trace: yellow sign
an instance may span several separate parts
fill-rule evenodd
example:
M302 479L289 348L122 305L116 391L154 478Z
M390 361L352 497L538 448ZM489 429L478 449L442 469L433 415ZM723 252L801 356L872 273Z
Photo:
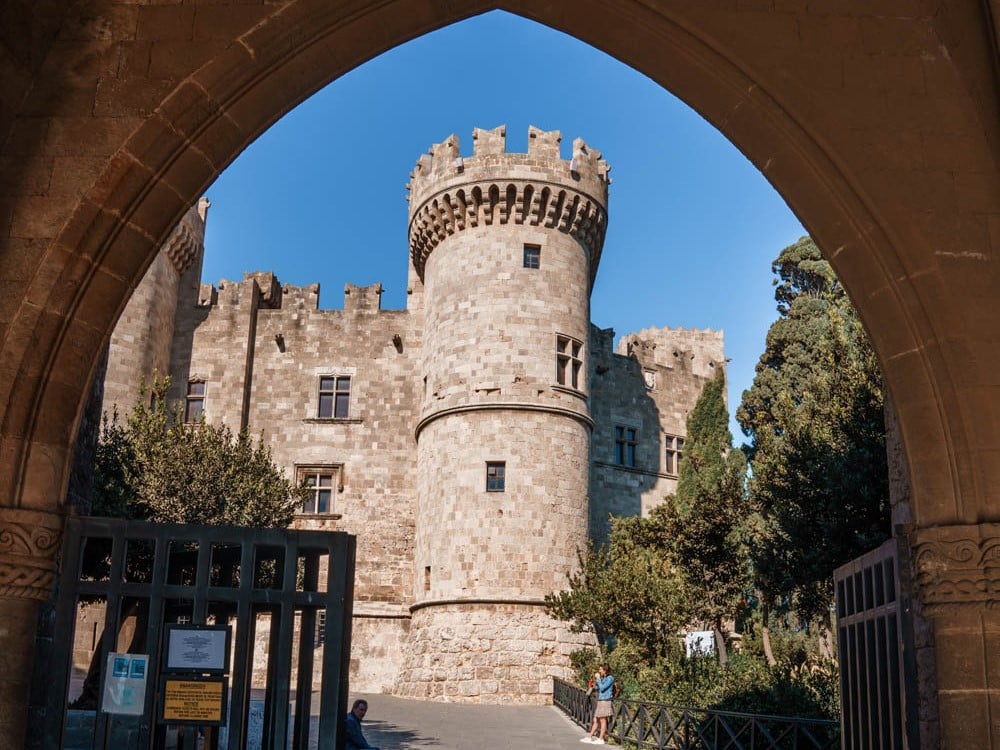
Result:
M163 707L162 719L166 722L174 721L183 722L219 722L223 720L224 685L223 681L197 681L174 679L167 679L164 684Z

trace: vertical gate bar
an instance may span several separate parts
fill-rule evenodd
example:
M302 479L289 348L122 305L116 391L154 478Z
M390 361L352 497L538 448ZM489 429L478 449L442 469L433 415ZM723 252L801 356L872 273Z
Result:
M316 610L312 607L304 607L301 612L297 672L295 722L293 728L293 750L307 750L311 723L311 705L314 664L314 653L316 646ZM303 583L303 589L307 592L315 592L318 585L318 553L310 549L305 556Z
M838 623L838 661L840 669L841 711L841 746L847 750L851 747L849 741L851 726L851 718L852 714L847 703L849 695L847 685L850 670L848 656L848 629L841 618ZM841 588L839 582L835 589L838 593L838 612L841 611L839 601Z
M343 721L347 708L349 677L349 658L351 642L351 625L353 610L353 594L356 541L353 536L328 537L328 565L327 588L325 595L327 642L324 648L322 673L323 689L321 700L318 750L335 750L338 740L343 734Z
M894 678L889 681L889 699L894 709L892 719L893 742L892 746L893 750L904 750L905 745L903 719L903 708L899 680L901 672L900 665L900 658L899 617L895 611L886 620L886 632L888 647L888 658L887 671Z
M892 570L887 572L895 589L897 608L899 613L900 663L899 680L902 688L899 699L903 705L903 714L905 746L908 750L917 750L920 742L916 665L916 655L913 613L913 602L916 596L911 578L912 569L909 539L898 529L900 542L895 545L895 563Z
M853 714L855 718L854 724L853 747L857 750L865 750L862 741L862 734L864 730L862 713L863 709L862 698L860 665L858 661L858 655L861 649L861 642L859 636L860 623L854 622L850 626L851 635L852 657L850 661L852 674L851 687L849 694L852 704Z
M203 528L194 536L197 545L196 558L196 569L192 608L192 622L196 624L207 624L208 589L210 576L211 554L211 541L207 530Z
M81 525L77 518L69 517L65 519L64 542L56 604L51 667L60 671L48 685L45 710L46 720L42 729L45 736L45 748L62 747L67 711L67 701L72 662L71 656L75 637L77 608L79 599L78 588L81 567L82 539Z
M156 717L158 710L156 702L159 698L159 676L164 665L160 663L163 651L163 628L165 616L165 608L163 590L166 580L169 551L169 535L164 525L150 524L142 527L145 532L149 532L152 537L154 545L154 561L149 586L149 619L147 641L150 653L150 666L146 689L148 704L152 713L152 725L149 732L158 742L165 738L166 728L160 726Z
M866 651L865 630L863 620L859 620L855 625L856 662L857 680L857 697L859 708L859 748L871 749L870 734L870 716L868 712L867 693L867 672L864 657Z
M112 720L110 715L101 711L104 685L107 679L106 668L107 655L117 649L117 640L121 625L121 587L124 565L124 537L125 527L123 522L112 522L107 525L112 534L111 563L106 591L105 624L98 664L101 670L101 678L98 689L94 726L94 748L100 747L104 750L110 750ZM102 738L101 744L97 745L98 738Z
M264 735L262 741L262 747L281 747L275 734L275 676L278 646L277 645L280 636L276 613L281 605L270 604L261 608L262 612L266 611L269 615L268 646L264 695L263 719L262 723Z
M873 619L873 624L875 632L876 648L878 689L877 694L879 709L878 725L879 731L878 747L887 750L892 750L894 744L893 740L894 732L894 712L890 703L889 676L889 662L887 628L888 620L887 613L883 612Z
M252 645L257 611L252 599L253 591L253 562L255 558L255 547L247 534L241 538L240 577L236 602L237 616L237 635L231 677L231 685L228 740L228 750L242 750L246 743L247 721L252 670Z
M280 748L286 747L289 733L288 720L290 704L290 684L294 631L294 601L297 571L297 545L293 535L282 549L282 588L278 596L279 602L277 617L272 616L272 634L277 633L277 640L271 638L272 652L275 657L272 666L273 676L269 675L269 683L273 687L272 694L274 710L272 716L273 736L281 742Z

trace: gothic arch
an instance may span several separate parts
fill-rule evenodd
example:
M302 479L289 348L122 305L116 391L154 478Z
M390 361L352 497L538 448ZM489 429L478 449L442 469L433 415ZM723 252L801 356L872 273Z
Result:
M385 49L476 13L499 7L565 31L619 58L681 97L719 128L769 179L828 253L873 336L898 413L911 475L915 520L920 527L1000 520L1000 426L997 264L993 249L1000 241L1000 193L996 29L989 4L876 0L861 11L814 10L806 1L751 3L620 0L569 0L539 4L524 0L408 0L297 0L261 5L221 2L142 6L96 0L56 11L22 8L26 21L3 30L4 111L0 113L4 239L0 265L4 330L0 346L0 506L56 513L64 490L76 424L97 354L160 241L218 173L270 124L317 89ZM586 82L571 78L565 82L586 97Z

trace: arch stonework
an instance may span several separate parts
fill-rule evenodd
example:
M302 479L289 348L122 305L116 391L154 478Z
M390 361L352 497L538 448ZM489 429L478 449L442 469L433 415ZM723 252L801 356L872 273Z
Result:
M457 0L291 0L261 3L232 0L139 5L127 0L88 0L70 5L11 0L0 15L0 598L0 747L22 746L35 609L50 580L76 426L95 364L121 309L168 232L216 175L271 123L314 91L378 53L443 25L492 9L502 8L572 34L636 68L685 100L724 133L768 177L828 255L872 334L896 411L910 479L913 525L908 531L924 583L923 594L933 609L942 746L1000 748L1000 727L989 720L1000 676L1000 623L990 552L1000 517L1000 172L1000 100L997 1L872 0L864 4L783 0L690 2L685 0L556 0L552 2Z

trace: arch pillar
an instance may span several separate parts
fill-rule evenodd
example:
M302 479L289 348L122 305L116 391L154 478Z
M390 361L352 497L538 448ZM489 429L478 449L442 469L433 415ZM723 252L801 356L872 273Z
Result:
M997 605L1000 592L1000 523L979 523L949 525L916 529L910 536L915 581L923 615L933 622L934 665L942 747L1000 748L1000 609Z
M34 644L40 605L51 596L55 580L57 560L62 538L63 518L60 514L14 508L0 508L0 630L4 646L0 651L0 748L19 748L23 746L27 727L27 708L34 653Z

